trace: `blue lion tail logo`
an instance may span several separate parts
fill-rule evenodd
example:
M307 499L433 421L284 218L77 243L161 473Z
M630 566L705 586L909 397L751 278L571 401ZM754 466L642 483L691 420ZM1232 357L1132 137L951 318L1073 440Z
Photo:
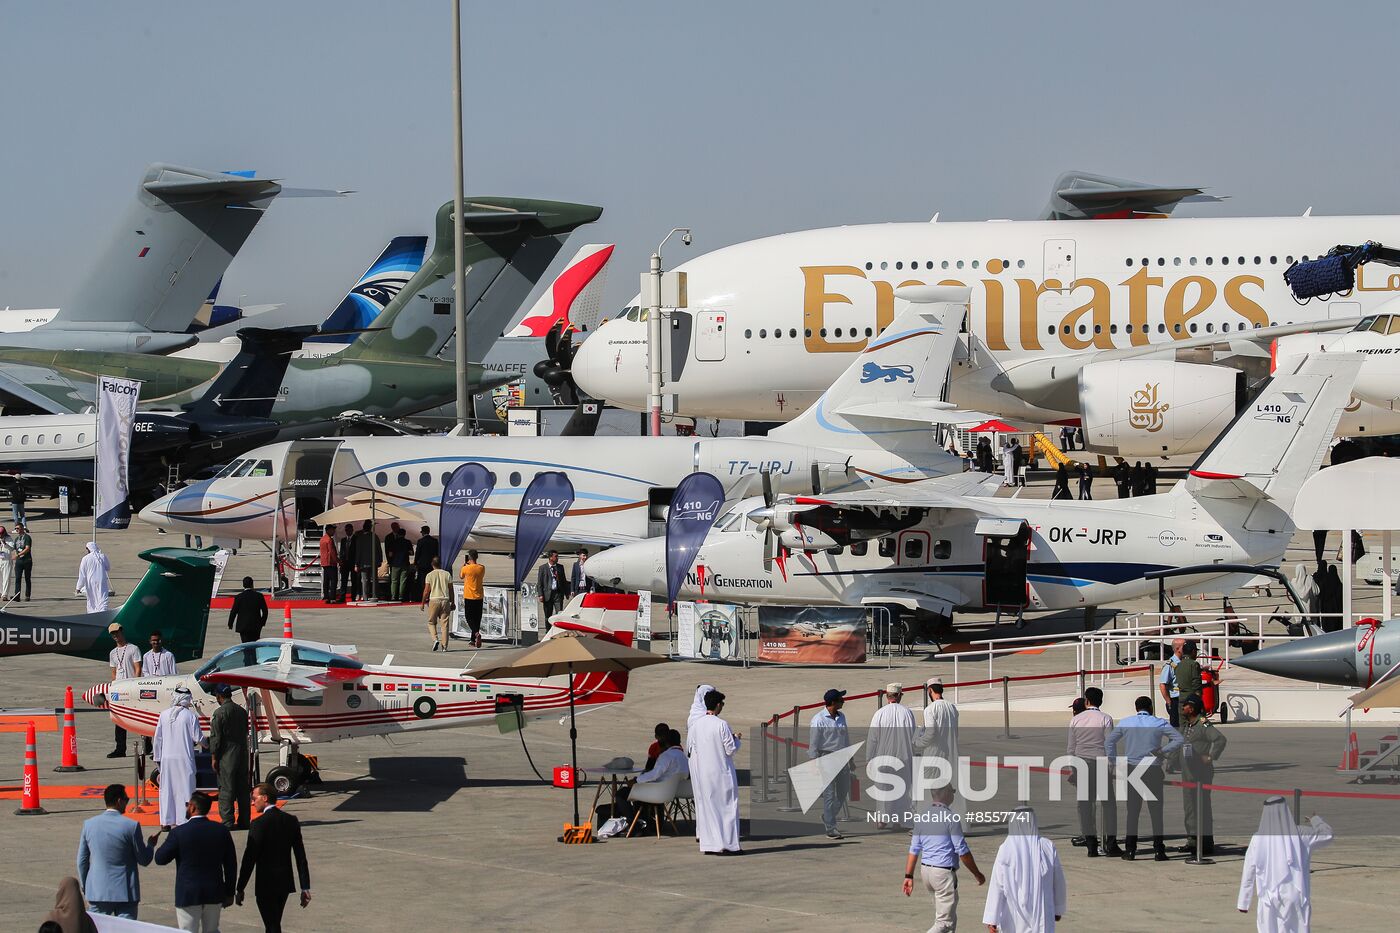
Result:
M369 327L421 267L427 244L427 236L395 237L377 259L322 324L324 330L355 330ZM358 335L351 333L310 338L314 342L352 343Z
M910 365L899 365L885 366L872 362L864 363L860 379L860 384L867 384L882 381L888 384L904 380L914 382L914 368Z

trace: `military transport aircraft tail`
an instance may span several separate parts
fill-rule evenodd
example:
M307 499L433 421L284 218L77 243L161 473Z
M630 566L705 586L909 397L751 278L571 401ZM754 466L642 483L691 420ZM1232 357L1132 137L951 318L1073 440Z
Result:
M146 573L123 605L114 610L46 617L23 615L0 610L0 657L27 654L56 653L106 662L115 643L106 628L114 621L120 623L128 641L144 649L152 632L161 631L166 646L180 662L202 657L214 574L211 559L214 549L155 548L138 555L149 563Z
M1268 498L1283 511L1289 510L1304 481L1316 471L1327 452L1361 366L1360 355L1317 353L1293 360L1286 371L1280 369L1252 402L1248 403L1195 464L1182 488L1192 495L1213 499Z
M557 255L565 239L574 229L601 217L601 207L544 200L493 197L468 199L464 213L467 310L468 343L473 360L483 358ZM420 269L371 324L377 331L359 336L344 352L346 358L422 357L439 355L454 333L454 263L452 203L448 201L437 212L434 247Z
M322 326L324 330L346 332L308 338L308 343L352 343L357 335L349 331L367 329L422 267L427 241L427 236L402 236L393 238L375 261L325 320Z
M770 439L841 449L928 449L935 441L932 424L971 424L989 420L992 416L979 412L961 411L943 399L946 380L970 300L969 288L942 286L910 286L895 292L908 306L860 352L819 400L796 418L768 433Z

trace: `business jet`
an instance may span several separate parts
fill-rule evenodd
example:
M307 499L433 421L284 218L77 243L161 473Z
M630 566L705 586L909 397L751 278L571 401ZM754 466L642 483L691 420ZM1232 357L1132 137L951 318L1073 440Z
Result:
M952 410L940 397L968 301L968 289L933 288L905 290L908 304L886 335L857 354L819 403L764 438L606 437L423 437L406 444L402 438L353 437L276 444L248 453L211 480L195 483L151 504L140 513L143 520L167 529L236 539L287 540L317 515L365 490L435 526L441 494L451 472L463 462L482 462L498 479L472 534L473 548L511 551L520 497L537 472L563 470L573 482L577 499L556 532L556 543L607 546L660 534L673 491L682 478L697 469L715 474L735 497L748 494L763 473L777 490L813 494L961 473L961 460L938 447L931 422L974 423L987 415Z
M236 701L246 705L251 694L259 699L253 723L260 742L279 746L282 763L266 775L281 795L292 793L310 775L307 762L298 752L301 745L436 729L495 725L499 713L519 714L525 721L555 717L568 708L571 688L576 708L597 708L624 700L629 674L593 673L543 678L475 678L463 668L394 665L391 654L378 666L360 661L353 646L340 646L295 638L257 641L229 647L189 674L116 680L106 687L106 705L115 724L131 732L152 737L161 712L171 706L176 688L188 688L204 729L217 704L212 692L217 683L239 688ZM631 646L634 631L630 626L597 628L564 618L545 635L546 639L570 632L587 634ZM635 620L635 611L608 614L609 618Z
M1143 576L1152 571L1204 565L1265 565L1281 560L1295 529L1288 512L1303 482L1321 464L1361 363L1355 355L1314 354L1281 369L1182 481L1168 493L1124 500L1060 501L972 497L943 487L948 479L818 496L772 496L741 502L716 524L699 550L681 596L747 604L838 605L894 604L945 618L957 610L999 609L1014 612L1086 608L1147 595L1158 586ZM634 543L606 551L588 560L590 574L597 580L628 589L665 590L665 539ZM1249 576L1205 570L1173 580L1175 590L1230 592Z
M1131 458L1199 453L1229 422L1269 368L1269 342L1292 333L1349 326L1400 293L1400 276L1362 268L1354 290L1297 304L1280 275L1292 262L1320 255L1333 245L1397 236L1400 216L1304 217L1131 219L902 223L836 227L783 234L721 248L676 267L687 275L688 308L670 311L663 394L675 397L677 414L767 422L791 420L812 406L850 358L884 330L893 316L895 289L914 284L968 285L973 294L967 334L952 371L948 400L1025 424L1079 423L1092 449ZM620 407L643 411L647 395L646 311L637 298L584 342L573 360L573 376L584 392ZM1400 432L1400 413L1363 406L1348 411L1339 428L1345 435Z

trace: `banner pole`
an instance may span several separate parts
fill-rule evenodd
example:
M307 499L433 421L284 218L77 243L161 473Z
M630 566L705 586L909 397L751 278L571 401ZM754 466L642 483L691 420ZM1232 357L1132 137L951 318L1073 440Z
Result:
M100 453L102 445L100 435L102 402L101 377L97 376L95 380L95 390L97 397L93 435L94 441L94 459L92 501L92 541L96 544L97 530L97 522L100 505Z

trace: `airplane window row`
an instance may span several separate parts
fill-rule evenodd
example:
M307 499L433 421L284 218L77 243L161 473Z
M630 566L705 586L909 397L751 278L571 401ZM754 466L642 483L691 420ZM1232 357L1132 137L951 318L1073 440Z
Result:
M35 439L36 446L46 445L49 437L45 434L36 434ZM23 433L19 438L19 446L29 446L31 436ZM63 444L63 436L60 432L52 435L52 444L59 445ZM6 435L3 442L7 446L15 446L15 435ZM85 434L80 432L77 436L77 444L85 444Z
M1231 333L1232 325L1228 321L1220 325L1220 333ZM1212 321L1204 324L1204 333L1215 333L1215 325ZM1198 322L1190 322L1185 329L1194 334L1198 332ZM1292 321L1270 321L1267 326L1272 327L1295 323ZM1239 322L1234 329L1243 332L1251 327L1247 322ZM1167 330L1165 323L1158 323L1155 330L1159 334L1165 334ZM1088 331L1087 325L1079 324L1076 332L1080 335L1086 335ZM1182 323L1175 323L1172 328L1173 333L1183 333ZM1057 332L1054 324L1047 326L1047 334L1053 336ZM1119 331L1118 324L1110 324L1109 332L1116 335ZM1062 325L1062 333L1066 335L1071 334L1071 325ZM1093 326L1093 334L1103 333L1102 324ZM1124 329L1126 333L1134 333L1134 324L1127 324ZM1144 325L1140 332L1147 333L1151 331L1151 325ZM1252 325L1253 329L1259 329L1265 325L1256 322Z
M424 471L419 473L417 477L418 485L423 488L427 488L433 484L434 478L430 472ZM400 471L395 478L399 487L409 487L412 483L410 473L406 471ZM382 471L375 474L374 483L380 487L386 487L389 482L389 475ZM452 472L442 472L438 478L442 487L446 487L452 476ZM511 486L520 486L521 476L520 472L513 472L510 476ZM496 480L495 472L489 472L490 480L494 484Z
M1180 266L1184 264L1195 267L1198 263L1198 257L1172 257L1173 266ZM1146 257L1139 259L1130 257L1124 260L1126 266L1131 267L1137 264L1148 267L1153 261ZM1278 265L1280 260L1277 255L1267 257L1267 265ZM1236 265L1249 265L1248 257L1238 256L1235 260ZM1168 263L1166 257L1156 257L1155 264L1160 267L1164 266ZM1215 265L1215 257L1205 257L1201 262L1207 266ZM1219 264L1227 266L1231 264L1231 257L1225 256L1219 258ZM1264 258L1260 256L1254 256L1251 261L1255 265L1265 264ZM1291 266L1294 262L1294 257L1290 255L1283 258L1284 264ZM1305 255L1300 258L1305 262L1309 261L1309 257Z
M916 271L920 269L931 270L935 268L935 261L911 261L906 264L904 261L880 261L878 266L881 271L888 271L891 267L897 271L905 270ZM942 260L939 266L942 270L963 269L965 265L975 270L981 268L981 260ZM1011 261L1006 259L991 259L986 262L986 269L994 274L1010 269L1012 265ZM874 271L876 263L867 261L864 265L865 270ZM1016 268L1021 269L1025 267L1025 259L1018 259L1015 263Z
M834 337L848 336L853 338L861 336L861 329L854 327L849 328L834 328ZM784 336L783 329L775 328L772 333L772 337L776 339ZM757 336L761 339L767 339L769 335L768 329L759 329ZM796 338L798 334L796 328L789 328L786 335L790 338ZM744 334L745 339L753 339L754 333L752 329L745 329ZM874 336L873 328L867 327L864 331L864 337L870 337ZM821 337L828 337L828 328L822 328L819 332ZM804 336L810 338L814 332L809 328L804 330Z

